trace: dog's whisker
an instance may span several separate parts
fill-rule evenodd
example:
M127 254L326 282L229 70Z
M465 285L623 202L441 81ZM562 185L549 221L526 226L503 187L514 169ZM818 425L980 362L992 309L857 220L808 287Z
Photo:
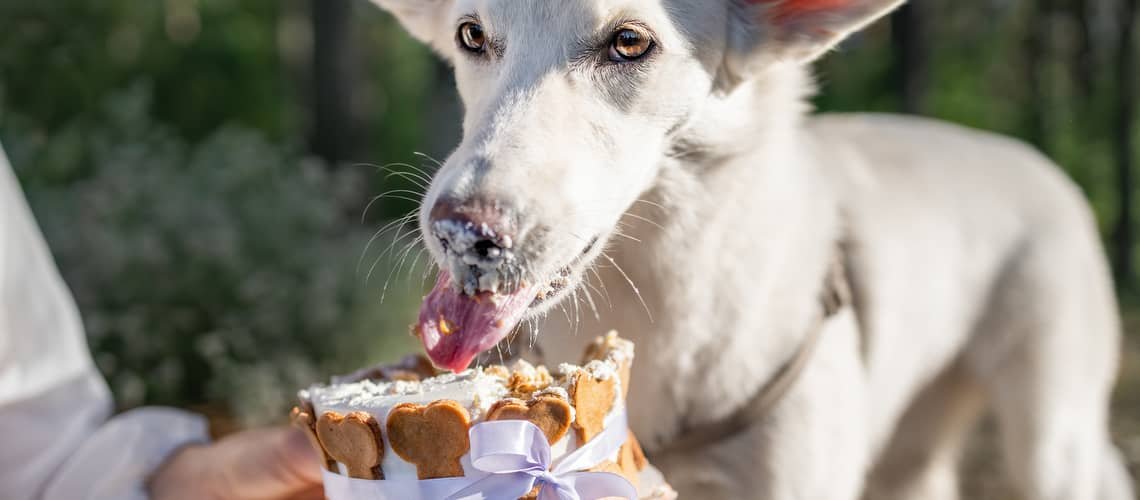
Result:
M392 199L396 199L406 201L419 205L423 200L419 199L406 196L400 195L390 195L386 198Z
M372 244L387 231L394 227L401 227L416 215L414 210L406 215L390 222L374 233L370 238L362 251L356 267L356 273L360 273L360 268Z
M573 290L574 320L574 327L572 333L573 336L577 337L579 333L581 324L580 308L579 301L579 291L581 287L577 287Z
M425 184L430 184L430 176L425 173L422 169L411 164L398 162L393 162L383 166L369 163L357 163L352 166L359 166L370 167L380 171L386 171L390 173L385 179L392 175L398 175L407 176L418 180ZM401 167L413 169L414 173L401 170L397 170L391 167Z
M396 170L390 167L401 167L405 168L412 169L415 174L426 177L429 172L426 172L423 168L411 163L403 162L393 162L385 165L382 169L390 171L394 171Z
M593 276L597 277L599 290L595 288L603 297L606 301L609 309L612 310L613 306L611 298L609 294L603 278L598 270L596 266L590 266L589 271ZM587 285L593 287L593 285L587 280Z
M534 324L530 341L529 349L533 350L541 331L541 325L548 319L549 315L549 311L543 313L540 322L540 318L534 318Z
M419 235L409 243L398 253L402 253L396 265L390 270L382 288L381 298L380 300L382 304L386 297L386 293L393 275L398 275L403 266L408 255L415 247L415 245L423 241L423 234Z
M503 352L503 344L506 343L509 350L509 338L507 342L499 342L495 347L497 354L499 358L499 365L506 365L505 358Z
M371 277L377 266L384 258L390 252L407 237L416 233L409 231L404 234L404 226L399 226L395 237L381 253L375 258L370 266L365 278L365 284L370 283Z
M367 162L357 162L349 165L350 167L355 168L364 167L371 168L378 171L383 171L385 170L392 171L391 166L404 166L406 165L398 162L389 163L385 165L381 165L373 163Z
M663 211L667 211L666 207L658 203L640 198L636 200L635 199L634 203L640 203L648 205L659 209Z
M413 196L422 196L424 193L406 189L392 189L380 194L376 196L373 200L377 200L385 198L394 197L391 195L400 194L407 194ZM421 201L419 198L413 201Z
M395 226L400 226L405 224L411 220L416 215L416 211L413 210L402 216L392 220L387 223L374 233L369 243L373 242L379 235ZM368 245L365 246L365 251L368 251Z
M373 205L378 201L385 198L394 199L398 199L412 202L418 204L422 202L422 193L418 193L408 190L394 190L378 195L370 199L370 200L363 210L361 217L361 223L365 222L367 218L367 215ZM402 191L410 193L416 196L420 196L420 198L411 198L400 195L394 191Z
M406 168L412 170L416 174L426 179L424 180L430 179L432 173L421 167L410 163L402 162L396 162L392 163L389 163L388 166L397 166Z
M656 227L661 230L666 230L663 226L657 222L653 220L631 212L627 211L623 215L646 222Z
M619 230L615 230L613 233L615 236L625 238L632 241L639 243L643 243L643 241L635 237L628 235L623 232Z
M366 221L367 215L371 207L385 195L380 195L370 199L368 203L362 211L361 219L361 223L364 223ZM407 215L414 215L417 211L414 209L409 211Z
M442 162L427 154L427 153L417 151L412 153L436 164L437 169L438 168L443 166Z
M568 311L566 301L562 301L558 306L558 307L563 314L567 322L568 327L569 326L573 325L573 322Z
M613 265L618 272L622 275L631 288L646 312L651 324L653 321L653 317L649 307L643 297L640 290L629 276L617 263L613 258L602 252L602 256Z
M423 181L408 172L398 171L400 172L392 172L384 176L385 181L393 177L403 178L422 190L416 193L421 196L426 192L428 185Z
M591 287L587 282L587 287L582 289L588 305L589 305L593 313L594 319L598 322L602 321L594 299L592 295Z
M429 258L427 263L425 264L421 279L421 289L427 288L427 284L429 276L431 275L433 270L438 272L438 267L431 265L431 258L429 253ZM425 245L425 250L427 249Z
M381 253L374 261L370 267L365 279L365 283L370 282L370 279L377 266L383 259L389 253L405 238L417 234L417 231L409 231L402 234L398 232L396 238L389 245L384 252Z
M427 250L427 246L422 246L416 254L411 264L408 268L407 272L404 279L405 281L406 289L410 289L410 284L412 280L412 274L418 267L420 260L423 256Z

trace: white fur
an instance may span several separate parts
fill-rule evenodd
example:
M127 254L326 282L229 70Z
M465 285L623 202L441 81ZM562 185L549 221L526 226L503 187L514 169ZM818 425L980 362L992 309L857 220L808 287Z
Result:
M812 88L804 66L846 35L897 5L897 0L852 0L826 11L808 12L780 25L769 14L780 2L749 5L733 0L376 0L454 64L465 108L464 139L432 182L422 213L425 226L435 199L479 197L504 204L519 221L514 245L530 280L546 281L570 264L575 286L595 263L597 279L567 289L533 312L562 306L540 325L539 345L552 362L574 357L591 333L615 327L638 343L630 405L632 424L655 460L684 498L824 499L956 498L956 452L979 411L991 404L1003 426L1003 442L1013 483L1029 500L1129 499L1128 477L1107 436L1108 398L1116 371L1120 328L1113 292L1092 216L1079 191L1045 157L1010 139L915 118L861 115L808 117L803 99ZM679 456L652 455L687 425L718 421L735 411L797 350L812 321L826 266L841 241L854 291L854 306L828 322L821 344L801 379L773 413L734 439ZM656 32L659 51L638 66L607 66L580 41L604 37L621 21L637 20ZM464 16L476 16L501 52L476 58L456 47L453 34ZM606 244L580 256L593 236ZM441 259L440 245L429 238L428 247Z

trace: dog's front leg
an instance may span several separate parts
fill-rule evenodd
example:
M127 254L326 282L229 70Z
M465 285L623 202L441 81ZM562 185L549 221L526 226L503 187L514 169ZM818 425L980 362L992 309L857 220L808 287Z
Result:
M697 449L650 457L661 468L682 499L828 500L854 500L859 498L869 462L867 411L864 377L855 322L849 311L844 311L828 323L813 357L795 385L769 415L736 437Z

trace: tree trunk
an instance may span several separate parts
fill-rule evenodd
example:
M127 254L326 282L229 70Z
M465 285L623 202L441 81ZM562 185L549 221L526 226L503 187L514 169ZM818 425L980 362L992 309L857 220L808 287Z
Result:
M924 17L920 6L926 5L920 2L907 2L891 15L891 39L893 59L892 78L894 89L899 99L900 112L917 114L922 112L927 76Z
M1028 140L1044 152L1048 153L1050 144L1046 112L1050 107L1047 80L1047 67L1049 63L1052 34L1051 16L1053 11L1053 0L1029 0L1030 7L1027 16L1027 35L1025 45L1025 57L1026 83L1028 90L1028 113L1026 126L1028 135Z
M333 165L351 158L355 153L357 129L351 107L354 75L351 29L351 15L352 3L348 0L310 0L313 35L312 72L313 112L311 136L311 151Z
M1117 177L1119 193L1119 212L1113 239L1117 284L1122 290L1134 290L1133 248L1134 244L1133 185L1133 155L1134 119L1136 104L1136 79L1135 20L1138 0L1122 0L1123 8L1120 14L1120 29L1116 55L1117 77L1117 101L1116 106L1114 147L1117 164Z
M1077 46L1074 52L1071 67L1078 94L1084 103L1088 102L1093 96L1095 82L1094 77L1095 59L1090 7L1088 0L1071 0L1069 5L1076 29Z

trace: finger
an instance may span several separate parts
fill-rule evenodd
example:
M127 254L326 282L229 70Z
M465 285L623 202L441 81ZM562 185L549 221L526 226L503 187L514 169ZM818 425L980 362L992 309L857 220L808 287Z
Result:
M287 499L288 500L325 500L326 498L323 486L316 486Z
M214 447L212 466L215 471L217 492L224 498L255 500L275 500L305 493L320 485L321 479L318 458L303 433L295 428L284 427L278 428L246 431L220 441Z

